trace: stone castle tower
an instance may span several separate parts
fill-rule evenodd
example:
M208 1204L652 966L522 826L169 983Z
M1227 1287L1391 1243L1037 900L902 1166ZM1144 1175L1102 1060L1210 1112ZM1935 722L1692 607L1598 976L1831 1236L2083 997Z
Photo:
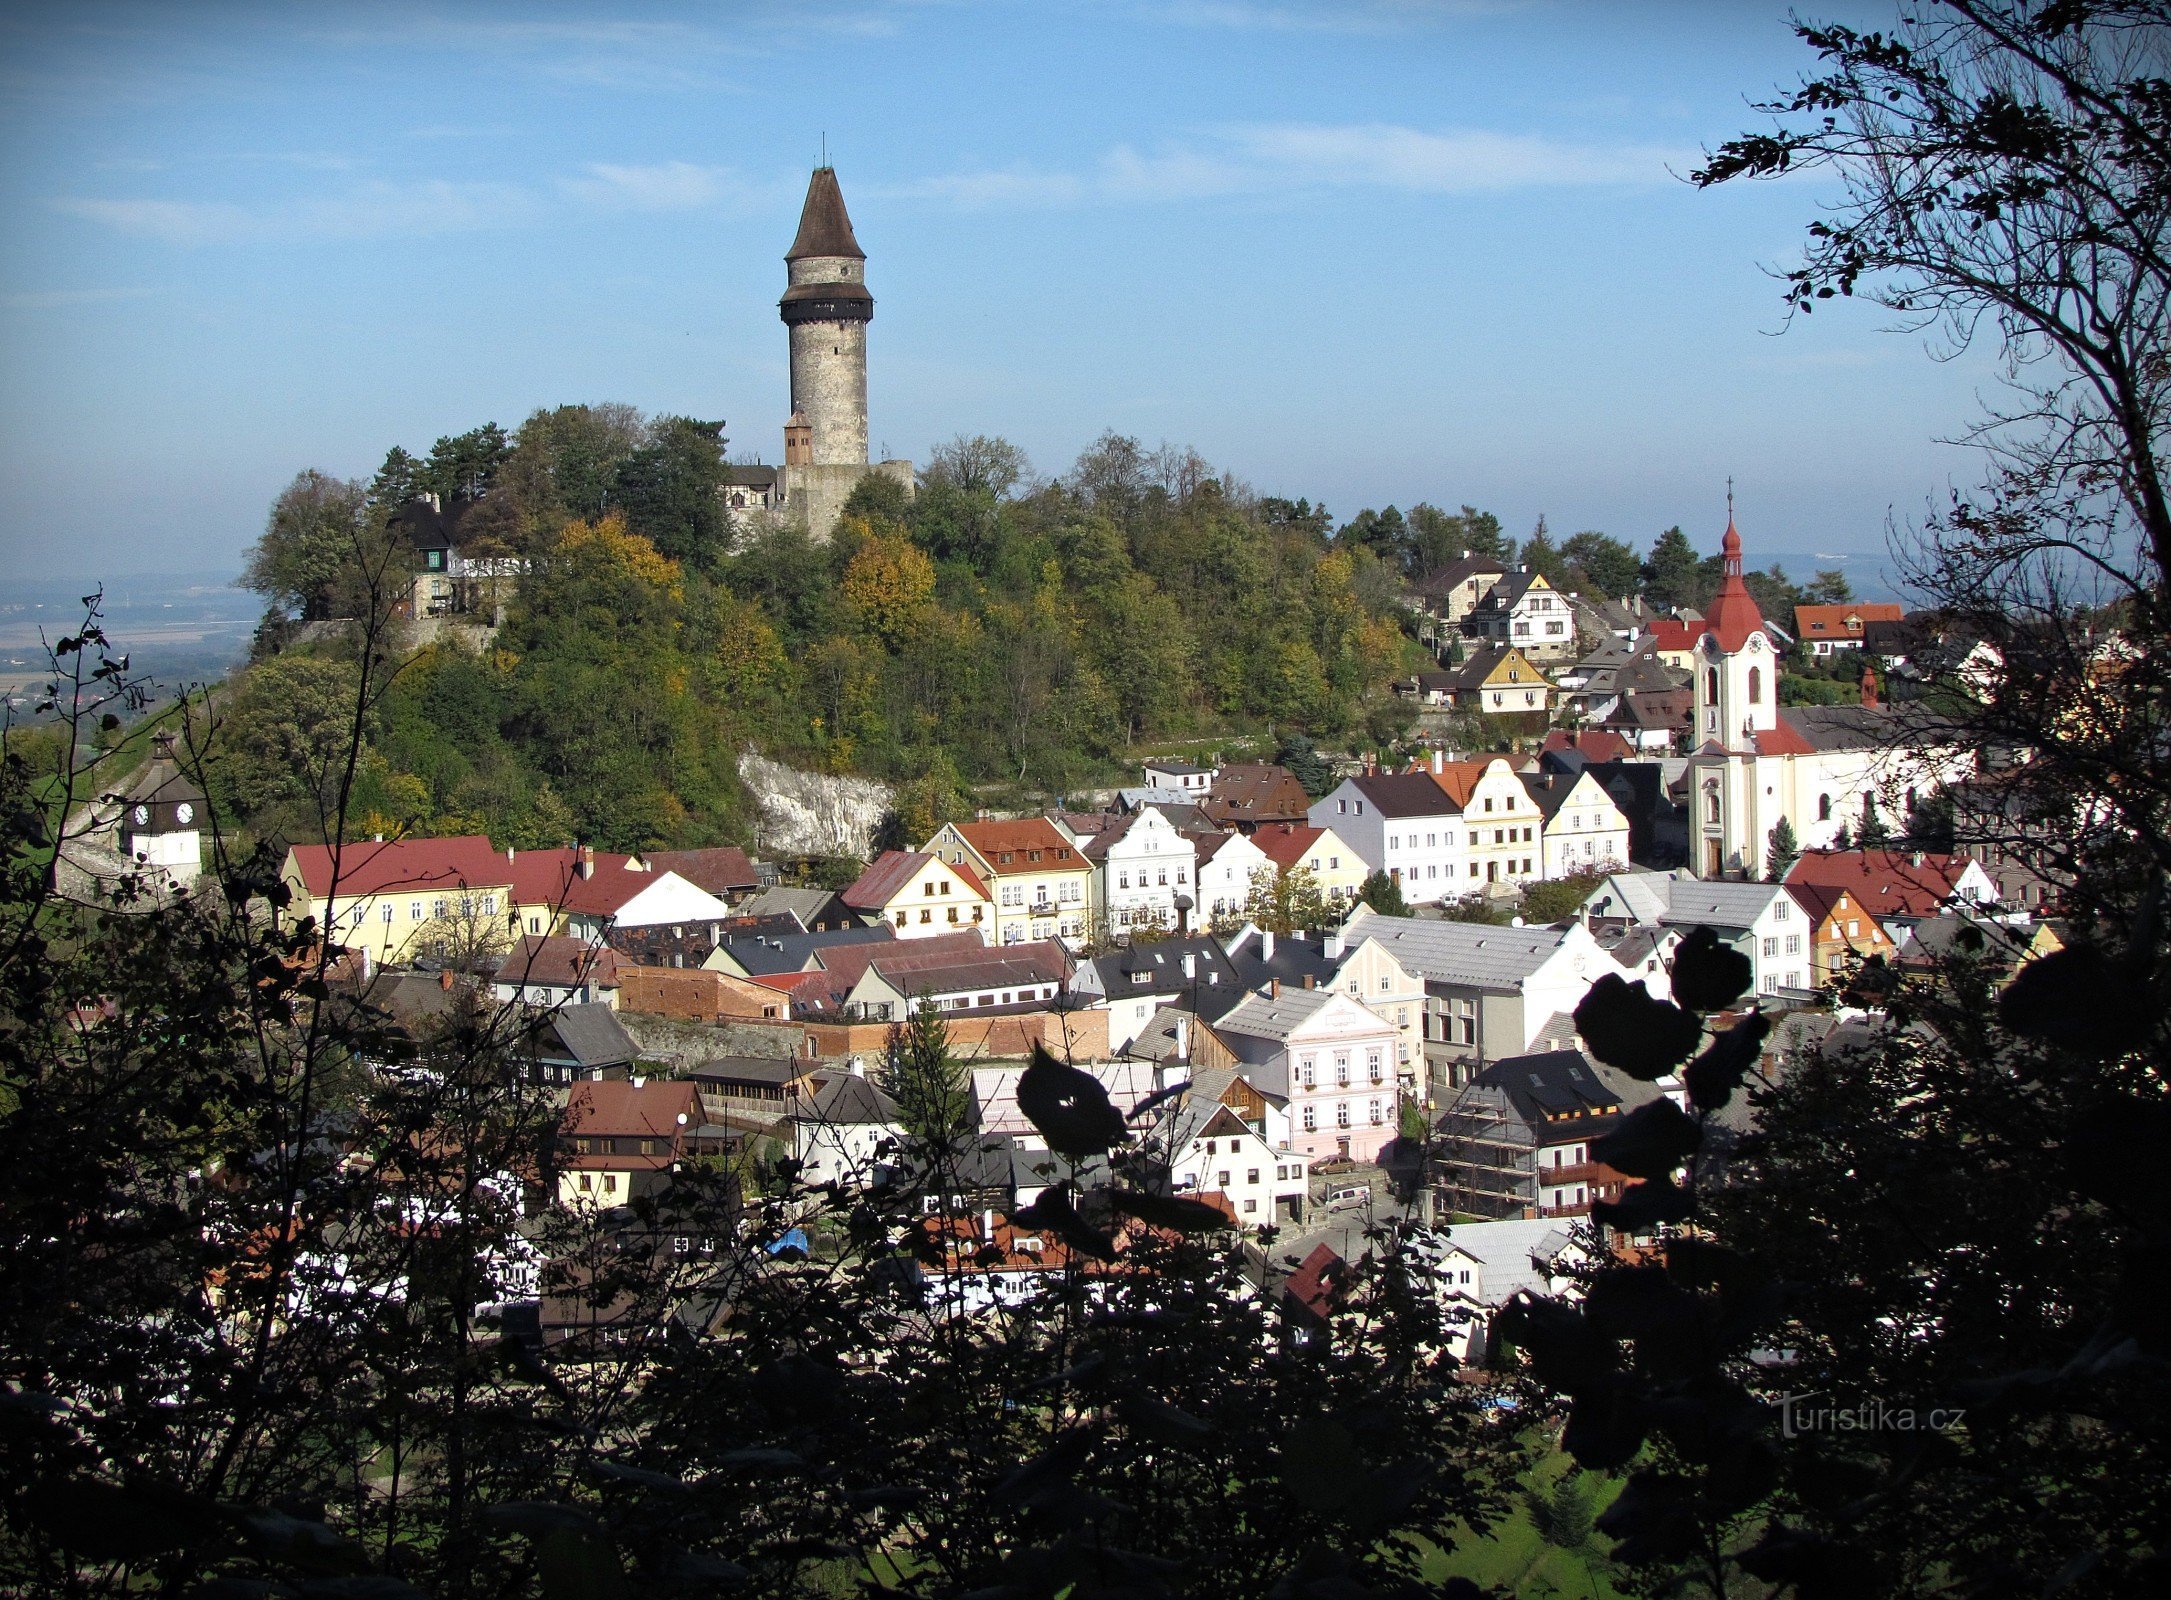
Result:
M789 335L791 416L785 427L784 510L788 516L803 517L814 538L826 539L852 489L872 470L898 479L910 494L914 482L909 461L886 461L870 467L868 450L867 331L875 303L865 284L865 254L856 239L834 169L825 165L813 171L796 236L786 256L789 284L778 308Z

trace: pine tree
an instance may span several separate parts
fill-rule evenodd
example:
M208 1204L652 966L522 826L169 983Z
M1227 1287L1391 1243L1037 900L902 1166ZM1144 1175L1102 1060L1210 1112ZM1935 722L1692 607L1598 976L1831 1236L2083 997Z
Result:
M1384 869L1377 869L1370 873L1359 887L1358 896L1360 902L1383 915L1406 916L1410 914L1408 905L1397 880Z
M898 1106L904 1128L926 1150L949 1148L970 1128L970 1088L965 1066L952 1055L947 1027L932 999L923 996L904 1025L893 1031L881 1074L882 1085Z
M1777 882L1783 881L1787 872L1800 853L1798 839L1789 818L1783 815L1768 834L1768 847L1765 862L1766 881Z

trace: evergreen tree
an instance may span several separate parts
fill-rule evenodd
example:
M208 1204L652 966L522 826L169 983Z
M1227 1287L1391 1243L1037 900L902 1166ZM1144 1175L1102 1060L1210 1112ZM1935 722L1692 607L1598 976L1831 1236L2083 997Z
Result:
M368 491L368 502L374 509L395 509L415 499L423 488L423 465L403 448L395 445L388 452Z
M1401 889L1399 881L1384 869L1375 869L1363 881L1358 892L1358 901L1382 915L1405 916L1410 915L1410 909Z
M1781 882L1800 852L1797 836L1789 818L1783 815L1768 834L1768 846L1765 861L1765 876L1768 882Z
M970 1131L971 1099L969 1073L952 1052L946 1024L932 999L923 995L905 1024L894 1030L881 1069L881 1083L898 1107L904 1127L923 1152L946 1152Z
M1541 515L1531 536L1523 545L1518 557L1518 562L1535 574L1543 576L1556 587L1560 586L1566 571L1566 563L1559 547L1550 536L1544 517Z
M1296 735L1285 741L1275 755L1275 761L1289 770L1302 786L1308 796L1316 799L1334 786L1333 767L1317 750L1312 740L1305 735Z
M1641 574L1644 595L1653 607L1663 612L1685 603L1696 588L1699 559L1694 548L1681 528L1676 524L1659 535L1643 565Z

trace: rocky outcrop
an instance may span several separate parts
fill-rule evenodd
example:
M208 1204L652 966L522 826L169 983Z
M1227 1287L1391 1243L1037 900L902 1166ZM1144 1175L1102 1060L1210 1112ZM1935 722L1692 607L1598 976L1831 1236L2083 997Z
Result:
M864 860L872 857L876 833L892 809L891 787L876 780L804 772L748 751L739 758L739 774L760 812L757 853L765 857L805 855L850 856Z

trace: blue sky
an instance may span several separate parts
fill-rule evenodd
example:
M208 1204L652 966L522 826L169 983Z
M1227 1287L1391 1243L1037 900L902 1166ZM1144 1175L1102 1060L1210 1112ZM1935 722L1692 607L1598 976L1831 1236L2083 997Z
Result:
M1745 0L1676 6L1434 0L725 1L704 6L392 5L15 6L0 30L0 569L24 577L232 566L281 485L303 466L366 477L388 448L582 399L728 419L733 451L777 459L785 401L782 255L824 133L870 263L872 440L913 458L958 431L1007 434L1052 473L1105 427L1191 446L1264 491L1324 500L1337 514L1423 498L1647 542L1670 522L1715 545L1731 473L1751 551L1865 551L1974 467L1945 437L1974 415L1985 363L1937 364L1868 305L1839 308L1785 332L1771 279L1828 189L1809 180L1700 194L1678 180L1705 146L1755 122L1744 103L1805 67L1779 8Z

